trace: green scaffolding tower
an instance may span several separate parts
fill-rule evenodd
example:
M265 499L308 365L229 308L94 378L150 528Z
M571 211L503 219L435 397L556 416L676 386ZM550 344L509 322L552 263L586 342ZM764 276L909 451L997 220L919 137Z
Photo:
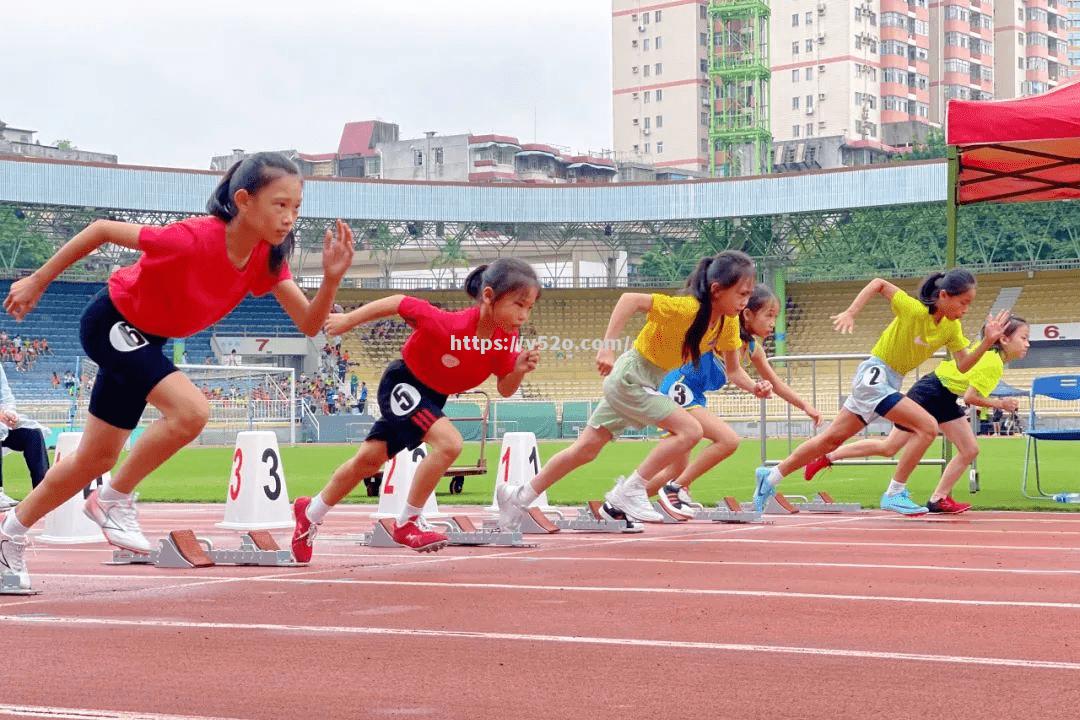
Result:
M763 0L710 0L708 10L710 101L710 174L728 176L765 174L771 171L770 90L769 30L770 22L770 6ZM718 152L722 154L722 165L717 163Z

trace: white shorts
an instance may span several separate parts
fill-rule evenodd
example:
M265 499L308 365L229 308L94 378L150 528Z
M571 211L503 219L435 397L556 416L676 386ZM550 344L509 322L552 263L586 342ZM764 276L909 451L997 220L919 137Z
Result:
M851 393L845 401L843 407L861 418L865 424L869 424L879 417L883 416L905 397L900 391L903 377L879 358L871 357L860 364L853 380Z

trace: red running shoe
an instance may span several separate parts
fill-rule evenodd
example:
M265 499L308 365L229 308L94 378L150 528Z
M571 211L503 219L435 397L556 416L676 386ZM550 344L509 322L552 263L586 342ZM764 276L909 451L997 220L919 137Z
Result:
M394 523L392 539L399 544L410 548L418 552L434 552L448 545L448 538L445 534L421 528L418 523L418 516L413 516L405 524Z
M299 563L307 563L311 560L314 540L317 534L319 525L311 522L306 515L306 511L311 501L311 497L301 497L296 499L293 505L293 511L295 526L291 544L292 553L295 561Z
M810 462L804 469L804 478L806 481L810 481L821 471L832 466L833 463L826 456L822 456Z
M971 504L955 502L950 496L948 496L938 501L931 501L926 505L930 513L947 514L959 514L965 512L971 508Z

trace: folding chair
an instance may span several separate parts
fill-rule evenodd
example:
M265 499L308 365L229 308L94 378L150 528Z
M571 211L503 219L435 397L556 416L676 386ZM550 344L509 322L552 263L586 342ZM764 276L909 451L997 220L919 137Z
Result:
M1022 482L1022 494L1029 499L1055 499L1055 496L1046 492L1041 488L1039 471L1038 448L1038 440L1057 441L1080 441L1080 425L1072 427L1052 429L1040 429L1037 424L1036 397L1043 396L1062 401L1080 401L1080 375L1055 375L1036 378L1032 384L1029 396L1030 406L1025 455L1025 465ZM1037 494L1029 494L1027 486L1031 454L1035 457L1035 490Z

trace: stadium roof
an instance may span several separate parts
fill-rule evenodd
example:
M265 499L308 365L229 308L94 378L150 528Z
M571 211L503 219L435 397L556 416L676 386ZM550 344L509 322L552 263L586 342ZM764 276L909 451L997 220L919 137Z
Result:
M1080 82L1073 82L1041 95L1010 100L984 102L951 100L948 105L946 142L957 147L959 162L957 203L961 205L983 202L1025 202L1080 199Z

